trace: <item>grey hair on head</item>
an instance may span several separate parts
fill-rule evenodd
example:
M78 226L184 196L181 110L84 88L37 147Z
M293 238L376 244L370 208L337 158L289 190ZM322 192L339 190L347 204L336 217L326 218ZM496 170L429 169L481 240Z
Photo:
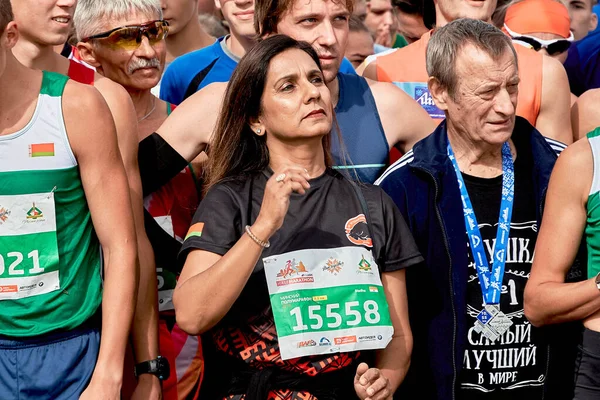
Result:
M78 0L77 6L74 16L74 24L78 40L97 34L102 33L105 21L115 18L127 17L136 12L144 14L156 16L151 18L161 19L163 18L160 0Z
M478 20L464 18L453 21L435 31L432 35L426 49L426 67L428 75L438 80L441 86L447 89L450 96L454 99L457 84L456 69L456 59L462 48L469 44L484 51L494 59L498 59L508 51L512 52L517 66L517 56L510 37L491 24Z

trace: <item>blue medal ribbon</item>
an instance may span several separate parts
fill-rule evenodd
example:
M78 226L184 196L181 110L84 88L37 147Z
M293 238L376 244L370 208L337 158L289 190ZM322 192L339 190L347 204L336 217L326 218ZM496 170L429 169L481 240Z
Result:
M501 205L495 245L493 251L492 269L490 269L482 238L470 199L462 175L450 144L448 144L447 152L455 170L461 195L464 216L467 233L485 304L499 304L506 259L506 254L509 238L510 224L514 200L514 167L509 144L505 142L502 148L502 166L503 172Z

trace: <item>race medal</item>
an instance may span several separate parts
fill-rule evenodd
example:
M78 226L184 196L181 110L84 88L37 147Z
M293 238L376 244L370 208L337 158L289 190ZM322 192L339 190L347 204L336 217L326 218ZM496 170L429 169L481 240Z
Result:
M50 192L37 194L0 196L0 300L11 300L24 298L47 293L60 289L59 272L59 257L56 230L56 222L54 194Z
M481 289L485 307L477 316L474 326L475 331L482 334L491 341L495 341L499 337L512 325L512 321L501 311L499 306L506 259L506 252L508 244L511 218L514 199L514 167L509 142L505 142L502 147L502 191L497 233L492 256L492 266L491 270L485 251L482 238L466 186L457 162L450 144L447 148L448 156L454 168L461 196L465 225L469 242Z
M385 348L392 338L393 328L385 295L379 274L378 267L369 250L355 246L327 249L306 249L263 258L264 266L282 360L304 356Z
M499 337L514 323L500 310L498 305L485 305L484 309L477 315L476 321L474 327L475 332L482 334L491 341L495 341Z

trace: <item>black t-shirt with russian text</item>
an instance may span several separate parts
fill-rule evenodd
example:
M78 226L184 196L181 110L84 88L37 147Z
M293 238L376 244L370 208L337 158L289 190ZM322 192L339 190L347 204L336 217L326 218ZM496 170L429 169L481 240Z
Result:
M510 318L513 325L493 343L473 329L478 313L483 309L483 297L470 245L468 251L467 322L469 328L460 381L459 400L498 399L543 399L544 385L548 372L548 344L543 331L532 326L524 315L523 294L531 269L538 229L535 196L533 190L532 174L533 162L530 156L519 153L515 162L515 179L514 200L500 304L500 310ZM463 174L464 179L483 240L487 258L491 262L496 239L502 191L502 175L488 180Z
M356 368L357 353L340 353L281 360L262 260L266 257L302 249L321 249L351 246L364 246L372 233L374 259L381 260L379 267L381 272L395 271L423 261L404 219L393 202L379 187L368 185L360 186L368 205L369 227L357 217L364 214L358 197L351 183L338 172L328 169L323 175L310 181L311 186L304 195L292 193L288 210L282 227L270 239L271 246L263 250L261 257L241 294L223 320L211 331L212 343L217 353L224 353L256 369L275 367L282 370L311 376L348 367ZM192 223L202 227L201 235L190 236L183 244L182 255L194 249L200 249L223 255L234 246L243 234L246 225L252 225L259 213L267 180L273 173L269 170L242 181L228 181L213 186L200 204ZM308 394L284 392L269 395L276 399L310 399ZM352 381L344 383L352 388Z

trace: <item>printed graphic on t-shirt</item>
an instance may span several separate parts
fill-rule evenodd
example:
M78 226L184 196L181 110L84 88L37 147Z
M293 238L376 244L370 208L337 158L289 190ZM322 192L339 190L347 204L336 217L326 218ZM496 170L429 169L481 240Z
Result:
M523 302L523 293L530 271L534 255L535 241L537 234L537 221L526 221L522 222L512 222L506 256L506 262L502 288L500 309L512 322L512 326L493 343L474 329L476 317L484 307L479 280L469 247L467 310L467 346L464 354L461 384L461 399L494 398L498 395L505 396L521 396L525 394L541 394L543 385L546 378L547 350L539 331L531 325L524 315ZM496 238L497 224L480 223L479 227L482 235L488 261L492 259Z
M372 247L372 240L370 236L368 227L366 219L364 214L359 214L359 215L348 220L345 225L345 230L348 240L354 244L359 245L363 245L368 247Z

